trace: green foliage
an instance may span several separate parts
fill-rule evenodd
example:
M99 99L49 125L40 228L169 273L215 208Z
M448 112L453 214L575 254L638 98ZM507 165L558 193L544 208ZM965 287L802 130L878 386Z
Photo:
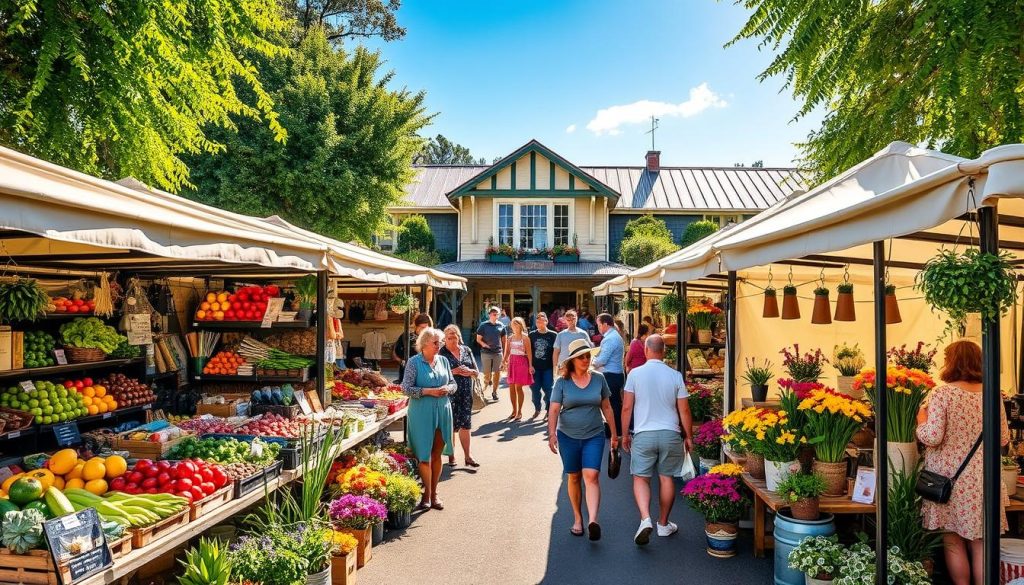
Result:
M852 293L854 286L852 283L842 283L837 286L837 292L842 293Z
M386 498L385 504L389 512L399 513L412 511L421 496L421 489L419 483L413 478L403 474L389 474L387 479Z
M629 266L638 267L645 266L679 249L671 240L663 238L647 233L641 233L622 241L620 247L620 257L622 262Z
M400 7L400 0L293 0L285 3L285 9L289 16L295 19L303 33L320 26L324 28L328 40L340 42L347 38L356 38L379 37L386 41L398 40L404 38L406 29L398 25L396 14Z
M312 274L308 274L295 281L295 285L296 295L300 303L301 308L306 309L311 309L316 304L317 296L317 276Z
M427 140L422 149L416 156L415 163L420 164L459 165L487 164L485 158L475 159L467 147L452 142L439 133L437 136Z
M264 88L253 64L254 57L277 57L287 52L277 41L287 25L276 2L241 0L231 2L120 0L110 2L15 0L0 5L0 143L87 173L115 179L130 175L148 183L173 191L188 185L189 171L181 156L187 153L209 155L223 149L223 143L209 131L214 127L222 128L221 136L231 132L240 119L260 127L274 144L287 136L274 110L275 101Z
M1016 274L1010 261L1012 257L1006 251L997 255L981 252L975 248L970 248L961 253L944 250L927 262L924 269L916 277L915 288L923 292L927 303L948 314L947 331L954 328L963 329L969 313L980 313L983 321L995 320L1006 313L1016 300Z
M227 585L231 580L231 564L226 549L221 547L217 541L201 538L198 548L192 548L187 551L185 560L178 560L184 569L184 573L178 578L179 585Z
M670 316L685 313L688 308L685 301L678 294L670 293L661 298L659 302L659 308L662 314Z
M435 266L444 262L441 252L435 251L428 251L419 249L415 249L404 252L393 254L397 257L412 263L428 267Z
M809 474L799 473L791 473L779 483L775 491L783 498L791 502L795 502L801 499L812 498L816 498L822 495L825 491L827 486L824 479L820 474L814 473Z
M919 562L932 557L941 545L942 541L941 533L925 530L922 525L921 516L922 499L916 492L916 485L921 466L908 472L894 467L889 489L888 512L888 530L890 546L899 548L903 557L909 561Z
M811 169L814 182L830 178L862 161L895 139L924 144L958 156L975 157L989 147L1024 140L1024 94L1021 90L1024 68L1020 47L1021 32L1024 28L1024 4L999 0L967 0L953 4L944 0L881 0L873 2L793 2L786 0L742 0L752 15L731 43L750 38L777 53L758 79L780 76L802 105L795 118L824 110L823 124L801 146L803 163Z
M415 214L404 219L399 226L398 232L397 253L404 253L413 250L420 250L428 252L432 252L435 248L435 238L426 219L423 215Z
M43 290L35 279L20 278L10 282L0 283L0 321L8 322L19 321L34 321L45 312L51 301L47 293Z
M289 139L285 145L275 141L270 132L255 123L239 121L237 134L222 132L227 151L216 157L197 157L191 160L196 190L188 196L214 206L251 215L277 215L304 228L345 241L356 239L369 244L373 235L391 229L388 208L403 201L405 186L414 178L410 161L421 145L416 133L428 122L423 106L424 94L387 89L393 75L379 72L383 62L379 54L360 47L351 51L333 50L321 29L313 29L305 37L297 49L286 58L261 63L261 77L278 106L282 126L288 129Z
M774 375L772 369L773 365L769 360L765 359L763 366L758 365L757 358L745 358L746 369L742 375L743 379L753 386L766 386Z
M0 543L18 554L25 554L30 550L43 545L43 525L45 518L39 510L31 508L19 511L9 511L4 514L0 536Z
M60 326L61 337L65 345L77 348L97 348L108 354L113 353L126 338L122 336L112 327L95 317L77 318Z
M718 223L710 220L701 220L689 224L686 229L680 240L681 247L685 248L715 232L719 229Z
M639 235L648 235L663 239L673 240L673 237L665 222L649 214L639 217L628 221L624 229L623 239L630 239Z

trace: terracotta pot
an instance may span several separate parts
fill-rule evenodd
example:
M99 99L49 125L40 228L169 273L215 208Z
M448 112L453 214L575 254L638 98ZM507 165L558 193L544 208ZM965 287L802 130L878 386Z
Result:
M705 329L698 329L697 332L698 343L705 344L711 343L712 339L712 331Z
M840 496L844 495L847 485L847 463L845 460L840 462L831 462L815 461L812 466L813 472L821 475L825 479L826 489L823 495L830 496Z
M780 316L778 303L777 294L768 294L767 291L764 295L763 318L777 318Z
M815 294L811 323L814 324L831 324L832 320L831 315L829 299L828 295L821 295Z
M707 553L711 556L718 558L730 558L736 555L735 545L738 532L738 528L736 523L717 522L705 522L705 528L707 543Z
M795 320L800 319L800 313L798 297L795 293L791 294L787 293L783 295L783 302L781 319L786 320Z
M817 520L819 516L819 498L802 498L791 504L790 508L792 517L799 520Z
M854 297L853 293L838 292L834 321L856 321Z
M748 453L744 462L744 471L750 475L753 479L763 480L766 478L765 473L765 464L763 456L751 453Z
M902 322L897 299L895 293L885 294L885 320L886 324L894 324Z

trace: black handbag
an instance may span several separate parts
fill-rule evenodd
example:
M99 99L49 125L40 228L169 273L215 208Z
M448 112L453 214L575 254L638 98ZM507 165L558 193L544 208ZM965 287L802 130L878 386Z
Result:
M621 456L619 448L610 449L608 463L608 475L611 480L617 478L620 472L621 462Z
M947 477L932 471L922 470L919 474L915 488L916 493L926 500L943 504L949 501L954 483L960 476L982 443L982 436L980 433L977 440L961 465L952 478Z

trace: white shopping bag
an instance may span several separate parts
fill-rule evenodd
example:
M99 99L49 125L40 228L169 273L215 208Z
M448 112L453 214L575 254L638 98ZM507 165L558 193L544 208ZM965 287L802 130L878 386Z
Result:
M674 475L686 481L696 477L696 470L693 464L692 458L689 452L684 451L683 456L683 461L680 471Z

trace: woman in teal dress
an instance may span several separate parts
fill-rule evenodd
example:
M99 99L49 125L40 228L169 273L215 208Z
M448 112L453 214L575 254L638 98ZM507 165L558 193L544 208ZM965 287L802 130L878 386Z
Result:
M423 496L418 508L443 510L444 506L436 494L442 467L442 455L452 455L453 416L449 396L457 391L457 386L447 359L439 355L443 334L439 329L427 328L420 333L416 341L417 354L409 359L402 381L402 389L410 398L408 417L408 443L419 463L419 471L424 487Z

